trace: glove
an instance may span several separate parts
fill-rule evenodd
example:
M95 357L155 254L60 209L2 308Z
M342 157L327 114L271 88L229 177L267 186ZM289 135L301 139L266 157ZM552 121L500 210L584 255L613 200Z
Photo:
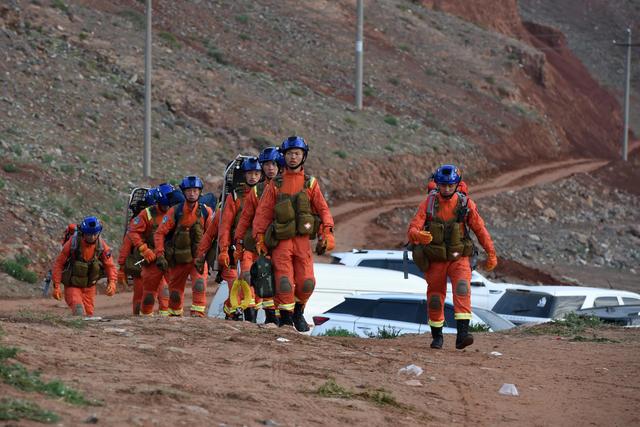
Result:
M228 248L220 248L220 252L218 256L218 263L222 266L229 269L230 259L228 252Z
M105 292L107 296L113 296L116 292L116 282L112 281L110 281L107 286Z
M324 231L325 251L332 252L335 248L335 237L333 233L333 228L331 227L325 227Z
M117 284L121 285L122 286L128 286L128 283L126 274L123 266L120 266L117 277Z
M264 241L264 234L257 234L256 243L256 251L259 256L266 256L268 252Z
M244 251L244 249L242 245L238 243L235 244L234 259L237 261L242 259Z
M164 272L168 271L169 267L168 261L166 259L163 253L162 255L158 256L155 261L159 269Z
M488 253L487 254L487 258L484 269L488 272L494 270L498 263L497 257L495 252L490 252Z
M426 231L421 231L414 229L413 228L410 232L410 237L411 243L416 244L428 245L432 240L433 238L430 232Z
M156 260L156 256L152 249L148 248L147 244L142 244L138 249L140 253L144 258L146 262L150 264Z
M204 257L200 257L196 259L194 263L196 269L200 274L204 274L204 269L205 261Z
M62 295L60 287L60 284L54 284L54 287L52 293L52 297L57 300L59 301L62 299Z

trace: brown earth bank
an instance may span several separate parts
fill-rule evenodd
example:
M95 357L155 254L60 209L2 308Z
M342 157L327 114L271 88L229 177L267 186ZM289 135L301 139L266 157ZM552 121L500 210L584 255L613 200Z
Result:
M427 336L407 336L390 340L306 336L287 329L267 329L251 324L210 319L172 318L139 319L113 315L101 321L72 322L69 318L58 316L66 310L49 301L32 312L33 305L17 312L0 304L0 326L4 332L0 346L20 348L18 355L4 363L20 363L30 370L37 370L45 380L59 379L100 406L75 406L60 400L18 390L6 384L0 385L3 397L31 400L61 416L60 425L79 425L93 418L100 425L226 425L230 426L253 425L441 425L445 424L504 425L637 425L639 421L636 379L640 370L637 354L640 342L640 330L600 327L566 335L548 327L521 328L509 333L476 333L476 343L462 352L453 349L453 336L446 336L444 351L429 350ZM425 371L418 378L400 374L399 370L414 363ZM501 395L497 392L504 383L515 384L519 397ZM5 425L37 425L25 420ZM99 296L97 315L107 298Z

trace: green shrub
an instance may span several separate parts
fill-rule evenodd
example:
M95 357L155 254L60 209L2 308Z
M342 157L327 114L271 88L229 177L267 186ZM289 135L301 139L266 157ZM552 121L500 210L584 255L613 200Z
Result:
M2 167L5 172L10 173L15 173L19 171L19 169L17 165L13 163L7 163L2 165Z
M51 6L54 8L56 8L64 12L68 12L68 5L62 0L52 0Z
M0 190L4 189L5 185L5 181L2 179L0 179Z
M364 88L363 92L364 96L366 96L370 97L375 96L375 90L371 87L368 86Z
M251 40L251 36L250 36L247 34L241 33L240 35L239 33L239 38L244 41L246 41Z
M332 152L342 159L348 158L347 157L347 153L345 151L341 150L336 150Z
M337 384L334 379L329 379L322 385L317 389L316 393L321 396L326 397L348 398L352 397L353 393L352 393L345 388Z
M167 31L162 31L158 34L159 38L160 38L168 44L173 50L180 48L180 44L176 38L173 34Z
M247 24L249 21L249 16L244 14L240 15L237 15L235 18L236 21L242 24Z
M377 333L373 333L371 332L367 334L370 338L387 339L392 339L397 338L400 334L401 330L392 326L384 326L378 329Z
M68 164L62 164L64 165L60 165L60 171L66 174L70 174L73 173L74 169L74 168L72 165Z
M229 63L227 59L224 56L222 52L215 48L210 48L207 53L208 56L212 58L218 63L222 65L228 65Z
M25 419L32 420L38 422L51 424L59 421L59 417L54 413L43 409L35 403L20 399L6 398L0 399L0 420L6 421L11 420L18 421L16 420Z
M398 119L393 116L388 115L384 117L384 122L388 124L393 126L397 126L398 124Z
M335 337L358 337L358 335L349 331L345 329L341 328L337 327L339 328L333 328L328 330L321 335L322 336Z
M388 79L388 82L392 84L393 85L398 86L400 83L399 79L394 77L392 77Z
M34 272L26 269L26 267L15 260L4 260L1 264L2 270L11 276L21 281L32 283L36 283L37 279L37 274Z
M291 89L290 88L290 93L293 95L297 96L302 97L306 95L306 93L303 89L295 87Z
M477 323L475 324L470 324L469 327L469 331L472 332L489 332L490 328L489 326L484 324Z
M344 120L344 122L352 126L353 126L357 125L357 121L354 119L350 117L345 117Z
M48 154L44 154L42 158L42 162L46 164L50 164L54 159L54 158L52 155Z

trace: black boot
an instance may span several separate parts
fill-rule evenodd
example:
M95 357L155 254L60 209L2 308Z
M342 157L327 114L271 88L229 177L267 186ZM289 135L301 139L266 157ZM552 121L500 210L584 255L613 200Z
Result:
M436 349L442 349L443 345L443 340L442 327L437 327L431 326L431 334L433 339L430 345L431 348Z
M252 307L250 307L244 310L244 320L248 322L256 323L257 314L257 310Z
M304 305L300 304L301 303L296 303L294 308L293 317L293 322L296 329L300 332L306 332L310 330L310 329L303 314L304 312Z
M279 325L280 327L285 326L293 326L292 313L291 311L285 310L280 310L280 320Z
M278 319L276 315L276 313L274 309L266 309L265 312L265 320L264 324L273 324L278 325Z
M469 333L469 325L470 319L458 319L456 322L457 327L456 348L459 349L463 349L468 346L472 345L474 341L472 334Z

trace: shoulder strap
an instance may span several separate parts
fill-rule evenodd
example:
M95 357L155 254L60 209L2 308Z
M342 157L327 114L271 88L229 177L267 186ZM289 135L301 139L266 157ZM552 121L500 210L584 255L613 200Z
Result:
M457 222L466 222L467 217L469 209L468 208L468 197L463 193L459 191L457 193L458 197L457 212Z
M79 252L79 240L78 242L79 235L79 231L77 230L71 235L70 256L72 261L74 261L78 258Z
M184 202L180 202L180 203L174 206L174 218L175 226L177 227L181 218L183 214L184 204Z
M207 208L207 205L203 203L199 203L201 215L204 219L205 224L207 220L209 215L209 212Z
M426 216L426 222L432 221L436 214L438 206L437 199L437 190L433 190L428 193L427 199Z

